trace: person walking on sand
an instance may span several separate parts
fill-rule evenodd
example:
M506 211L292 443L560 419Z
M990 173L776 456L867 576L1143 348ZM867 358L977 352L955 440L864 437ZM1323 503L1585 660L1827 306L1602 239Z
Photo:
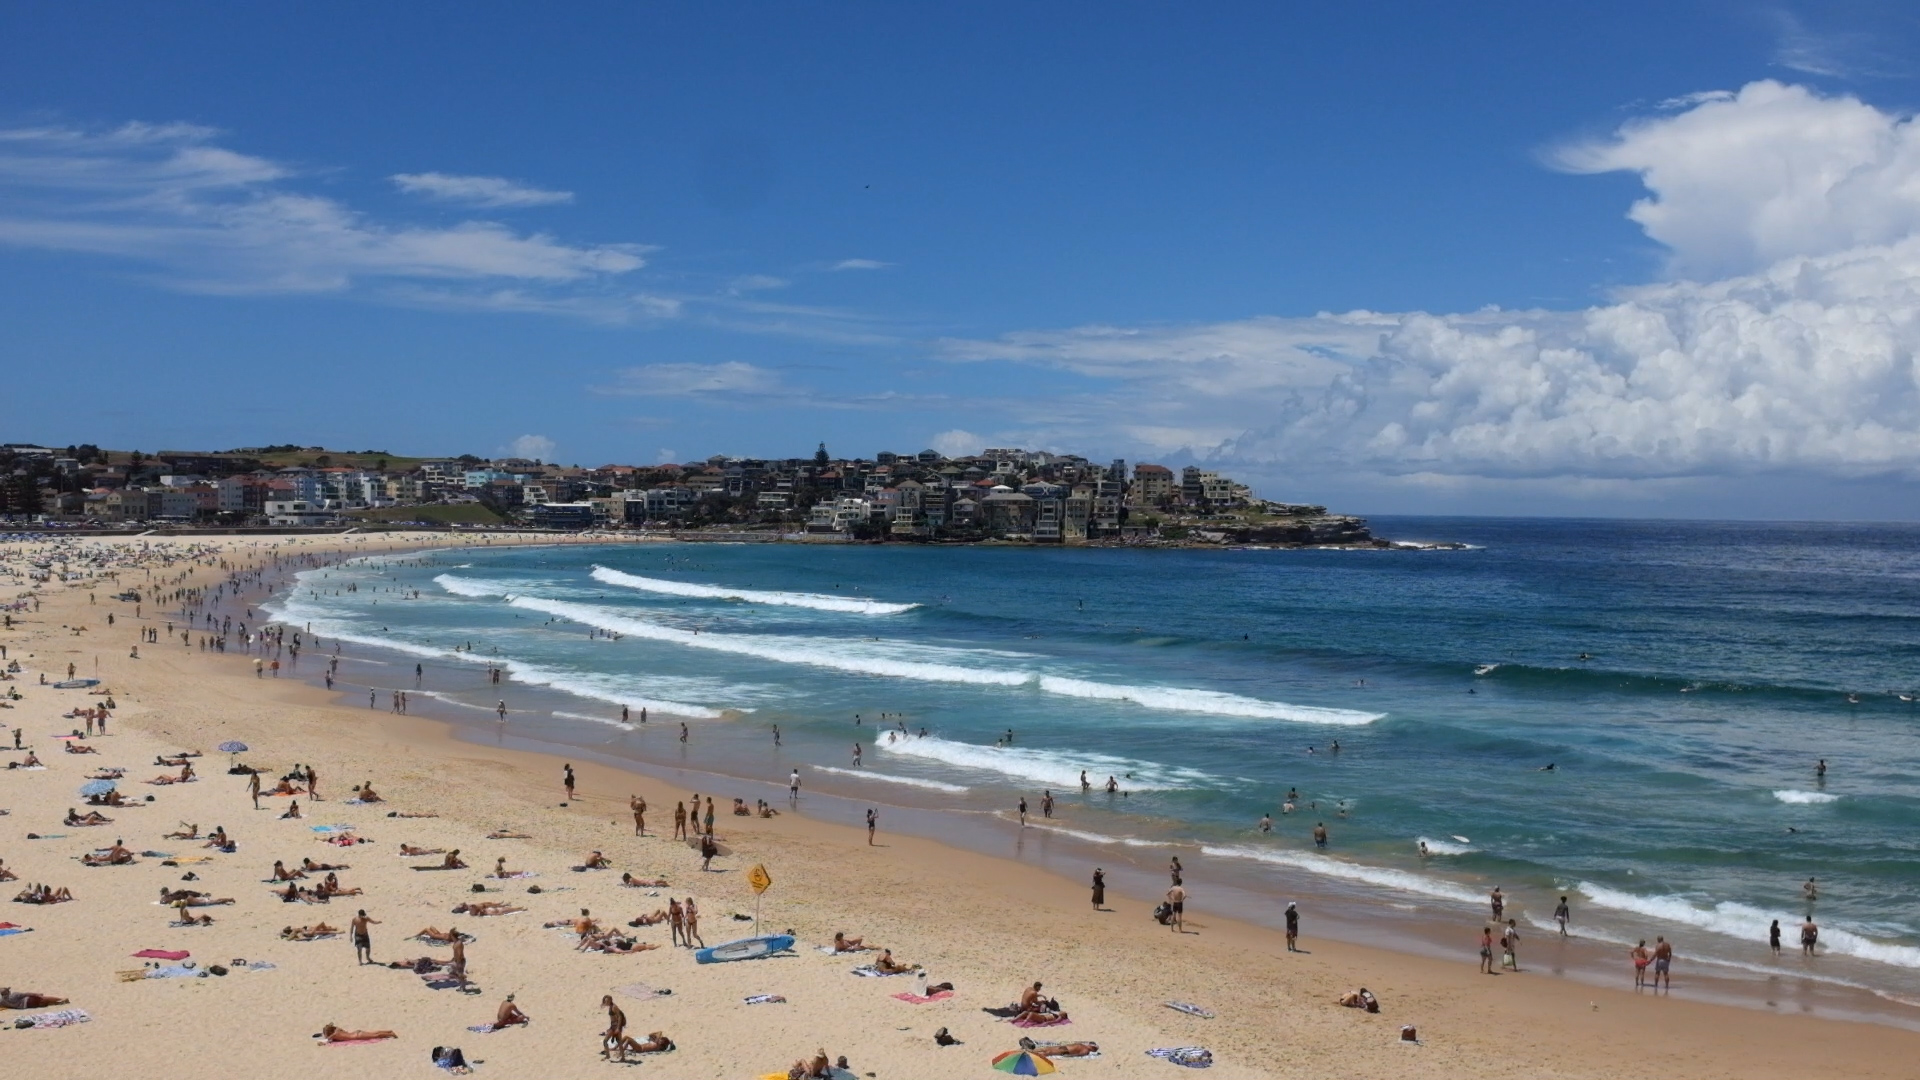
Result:
M1043 817L1049 818L1053 817L1054 799L1049 789L1043 791L1041 806Z
M645 800L636 794L630 797L630 808L632 812L635 824L635 836L644 836L644 818L647 807Z
M1170 887L1166 894L1166 900L1169 906L1169 915L1168 924L1173 933L1184 933L1183 921L1184 905L1187 894L1183 885L1176 883Z
M704 816L704 832L708 837L712 836L714 828L715 811L713 798L709 796L706 800Z
M689 740L689 731L688 726L684 721L680 724L679 743L686 744Z
M797 768L791 770L789 785L790 802L797 802L801 785L801 778Z
M1480 943L1480 973L1495 974L1493 967L1493 938L1491 926L1484 926Z
M705 948L704 940L699 933L698 924L699 914L695 899L689 896L684 903L685 936L687 947L692 948L697 940L699 947Z
M674 828L673 839L687 840L687 813L684 803L677 803L674 813Z
M684 912L678 900L670 897L669 901L668 916L672 945L678 946L684 943Z
M877 811L873 808L869 808L866 813L866 826L869 846L874 846L877 823Z
M305 779L311 801L323 801L317 790L317 772L310 763L306 768Z
M1554 919L1558 925L1560 935L1564 938L1569 936L1568 927L1570 919L1570 910L1567 896L1561 896L1553 914Z
M358 963L363 965L373 963L371 956L370 926L379 924L379 920L374 920L369 917L364 909L360 909L350 924L350 932Z
M563 767L563 785L569 802L573 802L576 784L574 771L570 763L566 763Z
M1105 898L1105 881L1103 869L1096 867L1093 873L1092 882L1092 902L1094 910L1099 911L1105 910L1104 906Z
M260 777L258 771L250 772L249 791L254 809L258 811L261 788Z
M1520 969L1517 965L1517 948L1519 936L1515 919L1509 919L1502 933L1501 939L1503 958L1502 963L1504 967L1518 973Z

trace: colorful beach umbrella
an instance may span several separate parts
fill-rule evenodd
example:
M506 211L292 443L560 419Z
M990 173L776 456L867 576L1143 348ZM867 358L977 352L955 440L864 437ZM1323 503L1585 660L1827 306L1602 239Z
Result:
M103 795L116 790L116 781L103 779L88 782L80 787L79 794L84 797Z
M996 1070L1016 1075L1043 1075L1055 1073L1057 1069L1047 1057L1024 1050L1017 1050L1001 1054L993 1059L992 1066Z
M234 754L248 751L249 747L244 742L236 741L229 741L221 743L218 747L219 751Z

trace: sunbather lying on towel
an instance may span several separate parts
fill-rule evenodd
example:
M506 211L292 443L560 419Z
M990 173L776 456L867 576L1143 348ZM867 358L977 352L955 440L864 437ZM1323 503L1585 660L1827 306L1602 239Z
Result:
M865 945L863 938L849 938L842 932L836 932L831 950L835 953L845 953L865 951L870 951L872 947Z
M95 811L90 811L86 816L79 815L74 808L70 808L63 823L69 826L97 826L112 823L113 819L104 816Z
M426 942L449 945L457 941L469 941L473 940L471 936L452 929L442 931L428 926L413 937Z
M197 823L191 823L181 822L182 828L164 835L163 839L171 839L194 840L201 839Z
M1017 1044L1032 1053L1051 1058L1058 1057L1087 1057L1100 1053L1099 1044L1092 1042L1052 1043L1041 1044L1028 1037L1022 1037Z
M452 909L455 914L464 913L479 917L502 915L525 911L525 908L511 905L501 901L484 901L475 903L463 903Z
M349 864L318 863L309 857L302 860L302 870L309 872L322 872L346 870L351 868Z
M235 904L234 898L213 898L208 894L191 890L170 890L163 885L160 889L160 902L165 905L184 905L190 907L219 906Z
M608 1047L617 1051L620 1060L624 1060L624 1054L646 1054L666 1052L674 1049L674 1042L662 1032L657 1031L650 1034L646 1040L642 1041L623 1035L619 1037L617 1046ZM613 1039L608 1039L608 1043L613 1043Z
M330 936L338 935L341 931L324 923L301 927L284 927L281 934L282 939L294 941L311 941Z
M390 1030L363 1031L342 1029L330 1023L325 1025L319 1035L325 1042L349 1042L392 1039L398 1037L396 1033Z
M531 835L509 830L502 828L486 835L488 839L530 839Z
M443 848L422 848L403 842L399 849L399 854L403 856L422 856L438 854L444 854L447 850Z
M670 887L668 882L665 878L643 879L634 878L630 872L623 872L621 882L623 887L650 888L661 888Z
M47 885L31 884L14 898L14 902L40 905L67 902L74 899L67 887L55 888Z
M667 911L657 909L654 913L641 915L630 921L627 925L631 927L642 927L654 925L667 921L669 917Z

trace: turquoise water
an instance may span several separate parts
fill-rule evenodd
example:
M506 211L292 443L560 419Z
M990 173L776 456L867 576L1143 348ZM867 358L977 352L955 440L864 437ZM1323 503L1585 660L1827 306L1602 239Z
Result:
M809 787L914 807L1007 814L1018 798L1058 797L1058 834L1109 861L1160 860L1170 844L1256 893L1317 886L1479 925L1487 890L1501 884L1525 925L1547 926L1556 896L1569 895L1584 939L1621 942L1663 933L1732 974L1776 970L1764 944L1769 919L1780 918L1791 953L1808 876L1819 876L1823 958L1793 972L1904 997L1920 995L1919 711L1898 696L1920 684L1920 526L1389 519L1374 523L1383 536L1470 542L1468 551L1161 551L698 544L475 550L306 571L276 616L348 645L342 678L413 691L412 663L427 665L420 686L449 717L485 726L504 697L512 731L555 742L780 782L799 766ZM909 731L890 742L876 727L883 711ZM1325 852L1307 837L1318 820L1333 833Z

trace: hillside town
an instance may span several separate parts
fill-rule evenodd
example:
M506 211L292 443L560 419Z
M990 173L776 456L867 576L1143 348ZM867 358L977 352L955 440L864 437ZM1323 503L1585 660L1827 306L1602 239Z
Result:
M1262 501L1242 482L1195 466L1093 461L1077 455L1003 448L952 458L930 449L907 455L882 450L871 458L834 458L823 444L807 458L763 459L716 456L698 462L582 468L519 458L409 458L377 451L347 452L287 445L221 451L108 451L89 444L59 448L12 443L0 445L0 515L12 520L104 528L129 526L314 528L380 524L534 528L571 531L620 529L717 530L862 541L995 541L1049 544L1186 543L1376 544L1362 519L1329 514L1324 507Z

